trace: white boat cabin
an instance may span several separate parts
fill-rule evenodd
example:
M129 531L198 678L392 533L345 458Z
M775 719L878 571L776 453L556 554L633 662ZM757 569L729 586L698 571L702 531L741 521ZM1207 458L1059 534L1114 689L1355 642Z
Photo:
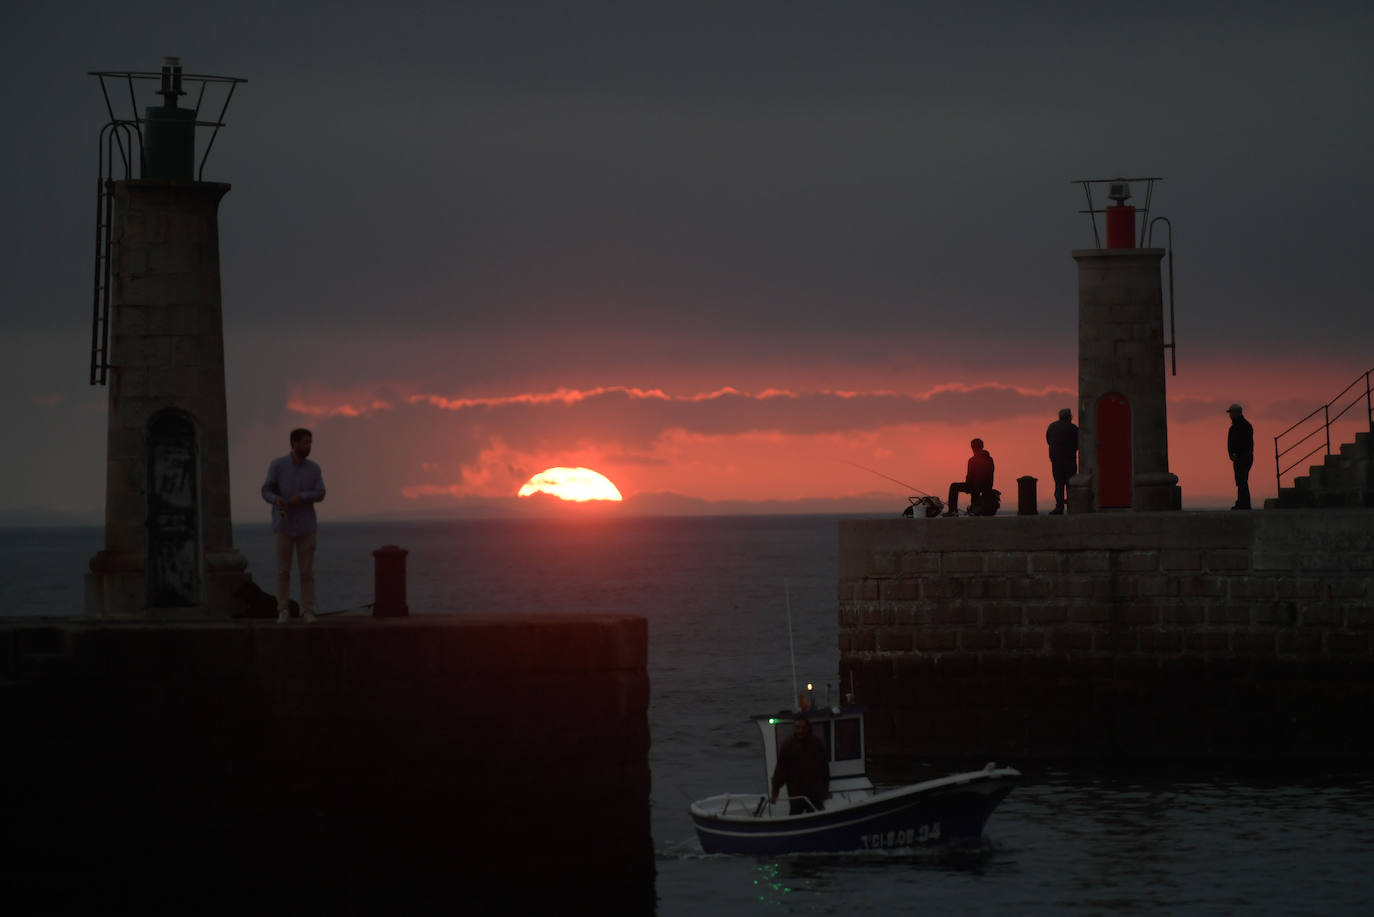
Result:
M813 734L821 738L826 747L829 760L830 792L837 797L846 798L852 793L867 795L875 790L866 772L864 721L867 706L836 706L756 715L750 717L759 728L762 736L765 768L765 786L769 786L776 766L779 746L793 736L795 720L803 715L808 720Z

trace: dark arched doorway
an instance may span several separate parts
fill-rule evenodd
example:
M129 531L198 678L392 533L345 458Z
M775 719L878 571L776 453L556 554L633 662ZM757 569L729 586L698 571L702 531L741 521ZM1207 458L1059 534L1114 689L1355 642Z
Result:
M164 410L150 418L148 432L148 608L201 605L200 536L198 494L198 458L195 426L188 416L178 410Z

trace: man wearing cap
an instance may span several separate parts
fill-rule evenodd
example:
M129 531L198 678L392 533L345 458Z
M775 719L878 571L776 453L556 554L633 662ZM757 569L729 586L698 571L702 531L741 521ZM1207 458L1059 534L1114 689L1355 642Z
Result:
M1251 501L1248 483L1248 475L1253 463L1254 454L1253 427L1243 416L1241 404L1234 403L1226 410L1232 420L1227 439L1227 450L1233 466L1235 483L1237 488L1237 500L1232 510L1251 510Z
M1071 421L1071 410L1066 408L1059 411L1058 420L1050 424L1046 433L1046 438L1054 483L1055 508L1049 513L1052 515L1063 514L1065 507L1065 491L1068 481L1077 471L1078 429Z

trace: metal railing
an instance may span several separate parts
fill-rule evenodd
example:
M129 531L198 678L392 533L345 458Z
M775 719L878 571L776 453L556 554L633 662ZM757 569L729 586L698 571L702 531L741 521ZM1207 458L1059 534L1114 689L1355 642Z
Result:
M1331 454L1331 427L1359 403L1362 397L1365 402L1367 428L1374 433L1374 391L1371 387L1371 378L1374 374L1374 367L1355 378L1334 398L1274 437L1275 449L1276 483L1281 490L1283 477L1320 452L1325 456ZM1287 436L1289 443L1281 448L1282 442ZM1310 444L1315 439L1316 445ZM1363 389L1358 388L1363 383Z
M738 815L750 815L755 818L773 817L774 808L781 809L782 805L770 803L768 795L727 793L717 797L724 800L718 812L712 813L718 816L730 814L732 806L738 809ZM837 791L830 798L845 806L851 804L856 796L861 799L870 797L874 794L872 790L862 791ZM807 814L823 811L824 807L818 807L807 796L791 796L783 798L789 801L797 799L804 800L810 808Z

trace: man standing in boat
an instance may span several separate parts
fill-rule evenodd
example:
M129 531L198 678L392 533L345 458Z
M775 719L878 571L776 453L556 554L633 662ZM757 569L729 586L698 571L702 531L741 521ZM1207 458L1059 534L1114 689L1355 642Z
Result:
M809 721L804 714L799 714L794 721L794 735L780 747L771 784L770 804L776 804L779 789L786 783L790 805L790 815L803 814L810 811L818 811L824 807L824 799L829 796L829 777L828 754L824 741L812 731Z

